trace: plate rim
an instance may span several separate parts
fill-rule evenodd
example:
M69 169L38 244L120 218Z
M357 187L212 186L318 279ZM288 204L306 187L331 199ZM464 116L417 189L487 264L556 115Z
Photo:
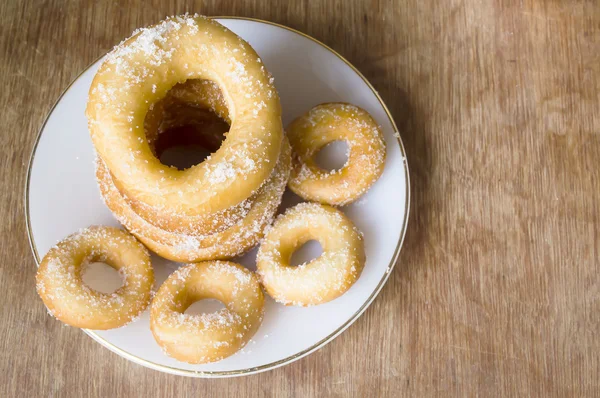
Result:
M352 325L368 308L379 294L386 283L396 264L402 248L406 233L409 217L411 197L411 189L407 155L397 126L387 106L377 91L360 71L338 52L327 45L307 34L293 28L278 23L255 18L232 16L212 16L208 18L219 20L236 20L249 21L274 26L294 33L311 41L324 48L336 56L356 73L364 82L373 93L385 112L395 132L395 137L399 146L403 161L406 179L406 197L403 223L398 242L387 270L371 294L355 313L339 327L327 336L308 348L285 358L259 366L239 370L223 371L198 371L182 369L160 364L138 357L107 341L92 330L86 329L81 329L94 340L118 355L140 365L156 370L176 375L206 378L221 378L255 374L278 368L298 360L316 351L332 341ZM103 54L88 65L67 85L48 112L38 132L33 145L27 167L24 191L24 211L26 227L30 248L37 266L39 267L41 260L32 233L30 218L29 187L33 162L42 134L51 115L66 93L81 77L88 70L106 54Z

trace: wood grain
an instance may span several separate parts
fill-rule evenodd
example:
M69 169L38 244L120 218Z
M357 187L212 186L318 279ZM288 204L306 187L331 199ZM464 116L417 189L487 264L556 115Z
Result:
M317 0L274 2L242 0L200 2L145 0L120 1L6 0L0 3L0 102L3 123L0 135L0 252L2 263L0 270L0 397L182 396L323 396L344 397L391 396L600 396L600 170L600 2L592 0L403 0ZM412 214L407 237L398 266L378 299L350 329L320 351L286 367L258 375L228 380L197 380L163 374L138 366L104 349L78 330L62 326L47 315L34 290L34 262L28 246L24 220L23 193L26 165L38 129L59 94L80 71L138 27L153 23L166 16L187 11L213 15L235 15L266 19L296 28L328 44L354 63L376 87L394 114L407 149L412 182Z

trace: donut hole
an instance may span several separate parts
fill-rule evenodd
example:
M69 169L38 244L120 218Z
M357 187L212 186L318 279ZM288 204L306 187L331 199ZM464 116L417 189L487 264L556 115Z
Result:
M156 114L150 117L150 111L146 118L146 134L155 138L149 140L156 156L162 164L184 170L201 163L209 156L218 150L225 138L225 134L230 128L229 124L218 116L213 110L205 108L181 99L172 100L168 92L165 99L161 101L162 105L158 107L161 111L155 124L149 123L147 119L156 119ZM185 90L186 83L180 83L170 90ZM153 125L156 131L148 132L149 125ZM193 80L189 83L198 83Z
M196 121L169 128L160 133L156 141L155 146L156 155L163 164L176 167L181 171L201 163L209 156L218 150L225 138L224 134L229 130L229 125L219 118L213 112L212 119L208 119L201 122ZM208 113L207 110L198 109L199 112Z
M323 249L320 243L316 240L309 240L296 249L291 255L289 264L292 266L297 266L301 265L306 264L316 259L323 253Z
M106 263L100 262L91 262L82 268L81 279L90 288L101 293L113 293L124 285L124 279L121 273Z
M349 147L346 141L342 140L337 140L329 143L321 148L314 156L315 163L322 169L331 172L340 170L346 166L349 156Z
M227 307L220 301L216 299L208 298L197 301L193 303L186 309L184 313L190 315L199 315L217 312Z
M197 129L193 126L182 126L170 129L160 135L157 141L157 155L162 164L169 166L173 166L180 170L184 170L201 163L213 152L197 141L194 136L198 136Z

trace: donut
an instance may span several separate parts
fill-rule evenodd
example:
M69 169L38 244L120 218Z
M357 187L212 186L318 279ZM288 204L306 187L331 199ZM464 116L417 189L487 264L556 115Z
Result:
M160 157L165 148L177 145L200 145L212 153L217 151L224 138L224 133L229 130L229 115L223 95L216 84L207 80L189 80L173 87L164 98L152 106L145 118L145 131L149 146L156 157ZM202 236L222 231L236 223L246 216L252 200L250 197L237 205L216 213L197 216L189 216L184 219L164 217L150 207L131 199L121 183L113 176L113 183L136 213L141 214L150 224L170 232L194 236Z
M272 173L281 149L283 133L280 102L272 78L251 46L232 32L215 21L199 16L185 16L170 17L151 27L139 30L109 53L96 74L90 88L86 112L91 137L97 152L107 165L119 187L135 205L138 212L147 212L143 218L163 218L173 222L185 222L190 217L214 214L240 204L254 193ZM212 156L196 166L183 170L164 165L154 156L145 136L144 119L151 106L165 96L172 87L189 79L200 79L213 81L219 86L228 108L231 127L222 145Z
M259 190L255 196L245 216L239 221L223 231L203 236L195 236L173 233L152 225L135 212L116 188L113 183L110 173L101 159L97 159L96 175L101 195L105 203L120 223L151 250L163 257L173 261L182 262L196 262L200 261L231 258L246 252L258 244L260 239L264 236L264 230L270 225L280 203L289 176L291 161L291 151L286 139L284 146L272 176Z
M286 130L294 153L293 167L288 187L303 199L333 205L345 205L354 201L366 192L383 173L386 151L385 143L381 129L374 120L365 110L353 105L342 103L325 103L317 106L293 121ZM340 170L325 171L317 165L314 158L315 154L325 146L334 141L346 141L349 150L347 162Z
M264 311L264 297L258 280L252 272L233 262L210 261L185 266L175 270L161 286L152 301L150 313L150 325L154 338L166 354L180 361L196 364L206 363L218 361L233 354L243 347L255 333L262 322ZM209 314L193 315L185 314L185 310L194 302L208 298L217 299L225 305L224 309Z
M153 106L146 116L145 123L146 136L151 149L155 156L160 157L163 147L167 147L175 141L185 145L194 144L200 145L213 152L217 151L223 140L223 125L229 123L229 114L222 94L218 86L211 81L193 79L177 85L170 90L165 97ZM200 237L210 234L221 232L234 225L247 215L252 203L252 197L245 200L237 205L216 213L206 215L186 217L185 222L180 218L174 219L162 217L151 209L143 204L132 201L123 190L120 183L112 176L113 183L135 212L144 216L149 223L161 229L174 233ZM174 134L164 134L179 127L184 127L183 131L179 130ZM220 118L221 123L215 120ZM225 132L229 128L227 124Z
M150 302L154 276L148 252L145 247L125 231L116 228L95 226L85 229L62 240L45 255L36 273L36 284L37 292L46 306L49 313L64 323L79 328L103 330L120 327L134 320L146 309ZM124 280L124 285L111 294L101 293L90 288L82 281L82 273L86 265L95 262L103 262L119 271Z
M361 234L351 221L340 211L330 206L313 203L302 203L288 209L277 218L260 245L257 256L257 272L266 291L274 300L285 305L304 306L318 305L332 300L344 294L358 279L363 269L365 261L364 243ZM319 257L309 262L296 266L290 266L291 255L308 240L316 240L322 245L323 252Z

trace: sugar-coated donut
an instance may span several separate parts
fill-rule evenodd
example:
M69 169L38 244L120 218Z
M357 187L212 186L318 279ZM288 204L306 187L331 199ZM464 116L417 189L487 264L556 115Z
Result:
M287 131L294 155L293 168L288 186L293 192L307 200L333 205L343 205L351 203L367 191L383 173L386 151L385 143L381 129L375 121L365 110L353 105L342 103L325 103L315 107L289 125ZM346 141L349 150L347 163L339 170L326 171L318 166L314 158L315 154L326 145L334 141Z
M155 156L160 157L164 146L169 146L169 140L178 140L182 145L198 144L213 153L218 150L224 138L223 133L229 130L229 114L223 94L216 83L208 80L191 79L176 85L159 101L152 106L145 117L145 134L151 150ZM232 226L246 216L252 201L251 197L232 207L213 213L184 217L168 217L145 204L131 199L122 185L113 175L113 183L134 211L151 224L172 233L199 236L220 232ZM183 131L179 130L174 134L164 134L182 126L187 128ZM220 119L221 123L214 119Z
M262 186L254 197L244 217L239 221L223 231L203 236L195 236L173 233L154 226L146 221L131 208L112 182L111 176L101 159L97 160L96 176L102 196L106 204L120 222L126 228L149 248L164 258L180 262L195 262L208 260L232 258L249 250L257 244L264 235L264 230L270 225L280 203L289 176L291 160L291 149L285 138L284 146L273 174L266 183Z
M235 262L213 261L188 265L177 269L161 286L156 294L151 306L150 324L152 332L157 342L169 356L181 361L197 364L218 361L233 354L246 345L258 329L262 321L264 312L264 297L258 280L253 273ZM185 310L194 302L208 298L217 299L225 305L224 309L212 313L197 315L185 314Z
M277 218L260 245L257 257L257 272L267 293L277 301L286 305L307 306L325 303L342 295L352 286L359 277L363 269L365 261L364 243L361 234L350 220L340 211L330 206L313 203L301 203L289 209ZM308 240L316 240L322 245L323 252L319 257L309 262L296 266L290 266L291 255Z
M272 173L281 149L283 133L279 98L270 75L251 46L221 24L204 17L187 15L168 18L152 27L139 30L109 53L100 67L91 85L86 112L91 136L96 150L129 198L154 210L154 216L185 221L188 217L216 213L237 205L252 195ZM170 88L189 79L204 79L216 82L221 90L228 108L231 127L224 142L216 153L202 163L185 170L165 166L154 156L145 136L144 119L151 106L166 95Z
M120 327L130 322L140 315L149 305L154 277L149 255L145 247L125 231L110 227L91 227L68 237L60 242L45 255L36 274L36 289L48 309L49 313L68 325L81 328L105 330ZM88 263L103 262L119 271L124 280L124 285L111 294L98 292L90 288L82 281L82 272Z

